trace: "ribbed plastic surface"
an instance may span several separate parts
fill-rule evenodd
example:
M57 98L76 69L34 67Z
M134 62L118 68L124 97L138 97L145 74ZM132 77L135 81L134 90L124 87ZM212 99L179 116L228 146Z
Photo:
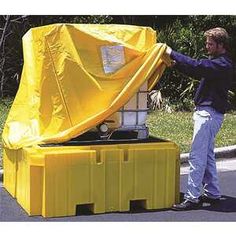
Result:
M161 142L159 143L125 144L107 145L81 146L63 146L23 148L17 151L5 149L3 154L4 166L4 186L12 196L16 198L18 202L26 211L30 215L41 215L45 217L53 217L75 215L76 209L85 204L90 207L94 213L100 213L118 211L130 211L130 202L140 200L146 209L156 209L169 208L173 204L179 201L179 149L174 143L168 142Z

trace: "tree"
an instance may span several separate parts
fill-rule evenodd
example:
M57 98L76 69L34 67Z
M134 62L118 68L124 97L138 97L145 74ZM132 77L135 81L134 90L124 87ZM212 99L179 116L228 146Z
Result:
M15 96L16 92L18 88L20 78L23 64L22 37L30 28L54 23L98 23L102 24L104 23L108 23L113 19L109 16L105 15L99 15L91 16L87 15L83 16L43 16L13 16L7 15L9 16L0 16L0 81L0 98L8 96Z

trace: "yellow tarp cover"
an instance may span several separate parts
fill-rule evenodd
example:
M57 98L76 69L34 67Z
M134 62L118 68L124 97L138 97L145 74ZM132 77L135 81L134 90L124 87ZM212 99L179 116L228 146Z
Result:
M23 37L24 64L19 88L5 125L3 133L3 145L10 149L16 149L35 144L64 142L85 132L101 122L118 110L136 93L146 79L150 90L160 78L166 66L170 64L170 58L164 53L166 49L166 44L156 43L156 32L148 27L144 27L124 25L72 24L55 24L31 29Z

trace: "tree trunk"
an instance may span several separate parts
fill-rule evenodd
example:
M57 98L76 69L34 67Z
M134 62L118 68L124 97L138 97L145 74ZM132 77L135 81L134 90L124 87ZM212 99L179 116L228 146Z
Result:
M0 86L0 98L4 97L3 96L4 82L4 66L5 62L4 47L5 39L7 32L7 28L10 22L10 15L8 15L7 14L5 23L3 29L3 30L0 41L0 47L1 57L3 60L1 64L1 68L0 69L1 73Z

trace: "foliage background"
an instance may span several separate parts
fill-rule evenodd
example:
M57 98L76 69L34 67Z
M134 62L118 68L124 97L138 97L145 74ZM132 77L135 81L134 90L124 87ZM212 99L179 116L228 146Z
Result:
M151 27L157 31L159 42L167 43L173 49L195 58L202 58L206 57L204 47L204 43L203 32L209 28L218 26L223 27L231 34L231 48L230 52L233 58L236 59L236 44L232 43L236 41L236 16L230 15L184 15L178 16L164 15L160 16L146 15L139 16L133 15L129 16L115 15L87 15L81 16L66 15L58 16L34 15L30 16L24 15L2 15L0 18L0 98L10 97L14 97L18 89L23 63L22 41L22 37L30 28L55 23L73 23L126 24L146 26ZM197 86L199 82L193 78L188 77L175 70L169 69L164 74L161 80L158 84L156 88L161 91L163 97L166 104L171 105L176 111L187 111L192 109L193 105L192 98ZM232 109L236 110L236 86L234 82L230 94L230 98Z

